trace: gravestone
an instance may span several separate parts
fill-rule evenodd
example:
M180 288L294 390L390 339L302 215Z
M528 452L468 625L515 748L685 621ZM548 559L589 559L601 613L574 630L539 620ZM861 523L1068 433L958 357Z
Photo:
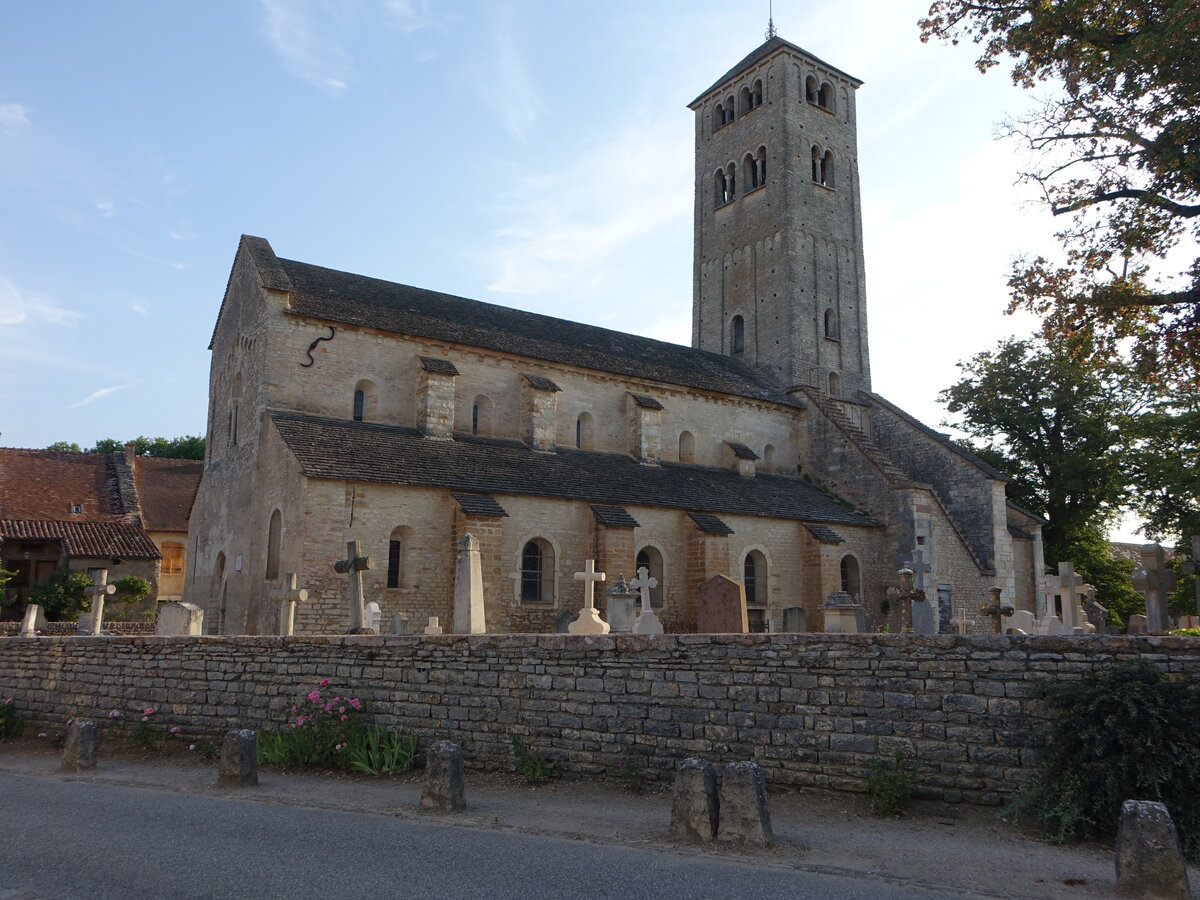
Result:
M394 635L408 635L408 619L399 613L394 613L391 618L390 633Z
M859 621L861 613L865 612L862 606L856 603L851 595L842 591L837 591L829 594L826 602L817 608L823 615L824 633L847 634L860 633Z
M665 633L661 622L651 607L650 590L658 585L657 579L650 576L647 567L638 567L636 578L629 585L639 591L641 596L641 608L633 627L633 634L650 635L659 635Z
M564 608L560 609L555 618L553 628L553 633L560 633L564 634L569 632L569 625L575 620L575 613L568 608Z
M1187 870L1177 832L1166 806L1160 802L1126 800L1122 807L1115 850L1116 890L1117 896L1158 900L1189 900L1190 894Z
M697 611L697 632L703 634L740 633L748 633L749 629L744 585L722 574L717 574L707 581L699 588L699 599Z
M801 607L788 607L783 610L783 631L791 633L801 633L806 631L806 611Z
M218 787L244 787L258 785L257 767L256 734L253 730L236 730L225 733L218 762Z
M439 617L434 616L428 618L428 623L423 632L426 635L439 635L443 634L443 630L439 623Z
M1056 585L1061 604L1062 622L1068 633L1073 633L1075 628L1083 629L1086 622L1086 617L1080 604L1084 585L1083 578L1074 571L1073 563L1059 561Z
M745 761L728 764L723 768L719 793L719 810L718 841L762 848L768 847L774 840L767 802L764 777L758 765L753 762Z
M606 577L605 573L595 571L595 560L586 560L585 571L574 573L574 580L584 582L584 605L578 617L569 625L568 630L570 634L608 634L610 630L610 625L602 620L594 605L594 588L596 583L604 581Z
M348 575L347 600L349 608L350 626L347 633L354 634L367 633L365 623L365 601L362 582L362 572L374 568L374 562L371 557L360 555L360 545L358 541L347 541L347 558L333 563L336 573Z
M464 534L459 543L457 552L454 589L453 626L455 634L486 634L484 594L479 540L473 534Z
M27 606L22 618L22 622L18 637L36 637L37 632L45 629L46 620L41 605L31 603Z
M371 632L378 633L382 614L381 609L378 603L374 601L369 601L364 608L364 627Z
M1051 616L1043 620L1039 620L1037 634L1060 636L1058 635L1074 634L1073 629L1068 629L1057 616Z
M938 633L938 613L933 604L925 595L925 574L932 572L932 565L923 561L923 551L918 549L912 552L912 560L907 566L913 573L914 588L917 595L910 598L913 633L920 635L934 635Z
M159 609L155 626L155 634L161 636L197 636L203 634L204 611L199 607L189 602L174 602L165 604Z
M1038 622L1033 613L1027 610L1017 610L1008 620L1006 631L1011 633L1036 634L1038 627Z
M606 617L612 633L632 633L634 624L637 618L637 609L638 603L635 596L611 596L606 596Z
M440 812L460 812L466 810L465 791L464 758L462 749L458 744L448 741L439 741L431 746L427 752L425 773L420 801L420 808Z
M1127 631L1128 634L1148 634L1148 620L1147 616L1138 614L1130 615Z
M705 760L697 758L688 758L681 763L675 777L670 832L672 838L679 841L708 843L714 840L718 833L718 821L719 805L715 768Z
M296 604L307 600L308 594L307 590L298 588L298 578L296 573L288 573L279 587L272 591L270 600L280 603L279 635L289 637L293 635Z
M1094 600L1091 600L1084 605L1084 609L1088 622L1094 627L1097 634L1104 635L1110 633L1110 627L1108 624L1108 610L1100 604Z
M68 725L62 757L61 764L62 771L79 771L96 767L97 739L98 735L96 723L90 720L73 720Z
M79 621L81 629L86 628L85 633L92 635L100 635L102 631L103 614L106 597L115 593L116 589L115 585L107 583L108 569L98 569L94 575L93 584L83 592L92 597L91 610L85 627L82 615Z

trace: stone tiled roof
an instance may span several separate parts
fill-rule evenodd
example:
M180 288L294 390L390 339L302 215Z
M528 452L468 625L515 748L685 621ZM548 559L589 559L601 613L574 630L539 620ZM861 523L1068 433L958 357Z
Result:
M460 373L456 366L449 360L442 358L420 356L423 367L426 371L453 376L458 376Z
M726 443L732 450L738 459L749 460L757 460L760 458L756 452L746 445L742 443L734 441L726 441Z
M660 401L647 395L630 392L630 395L633 399L638 407L653 410L662 410L665 408Z
M546 377L528 373L524 373L524 377L533 388L540 390L551 392L561 392L562 389L552 380Z
M325 322L343 323L485 349L636 378L755 399L801 408L805 401L785 394L768 376L743 362L723 355L561 319L275 257L263 238L242 238L260 272L274 284L290 284L289 312Z
M415 428L348 421L272 409L269 415L307 477L443 488L455 491L568 498L602 504L655 506L703 512L781 518L851 525L876 526L876 522L828 494L799 479L769 475L745 478L728 469L671 463L646 467L627 455L561 448L555 453L536 453L519 441L458 434L453 441L429 441Z
M118 557L152 559L160 559L160 553L141 527L112 521L84 521L76 522L0 519L0 540L61 540L66 555L73 557Z
M608 527L639 527L639 524L625 508L620 506L593 504L591 508L597 522Z
M0 448L0 518L13 519L82 521L114 518L126 514L111 457L106 454L76 453L41 450ZM72 505L82 506L82 513L71 513Z
M740 61L697 97L688 107L693 108L707 95L777 51L786 48L802 54L818 63L830 71L840 74L857 86L862 85L862 81L827 63L797 45L775 35L767 40Z
M489 494L457 493L451 494L465 514L469 515L491 517L507 517L508 514L495 498Z
M826 543L839 543L844 542L844 538L832 529L826 526L817 524L806 524L807 530L819 541Z
M690 517L702 532L712 534L731 534L735 531L716 515L700 513L689 513Z
M161 458L137 457L134 461L134 478L144 526L151 531L187 532L188 528L188 517L203 470L203 461Z
M873 392L863 391L863 394L927 435L982 471L990 477L1007 483L1010 478L946 435L933 429L881 396Z

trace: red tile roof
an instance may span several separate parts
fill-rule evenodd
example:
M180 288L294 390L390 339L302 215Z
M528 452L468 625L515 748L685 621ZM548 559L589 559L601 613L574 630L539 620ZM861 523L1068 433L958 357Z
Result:
M161 555L144 530L139 526L110 521L90 521L76 522L0 519L0 539L37 539L62 541L66 555L72 557L120 557L158 559Z
M186 532L188 528L188 517L203 469L203 461L145 457L137 457L134 462L135 483L145 528L150 531Z
M115 471L108 455L21 449L0 449L0 518L13 519L88 521L120 518L125 512L121 504ZM74 505L82 507L81 513L71 513Z

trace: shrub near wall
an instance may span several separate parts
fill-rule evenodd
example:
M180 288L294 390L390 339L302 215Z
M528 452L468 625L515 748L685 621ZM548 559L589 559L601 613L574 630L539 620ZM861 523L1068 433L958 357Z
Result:
M445 737L462 743L473 769L513 770L512 737L550 758L559 773L612 772L619 761L641 759L648 777L668 778L679 760L695 755L724 760L755 759L771 782L862 791L870 764L903 750L916 775L919 792L953 801L994 804L1032 777L1046 709L1034 696L1037 683L1104 669L1116 661L1140 655L1175 676L1200 677L1200 639L1167 637L969 637L955 636L774 634L629 636L505 635L419 637L140 637L0 639L0 696L12 696L21 715L38 727L60 726L70 715L104 716L109 709L159 708L164 723L198 733L277 725L322 676L360 697L381 725L400 724L426 744Z

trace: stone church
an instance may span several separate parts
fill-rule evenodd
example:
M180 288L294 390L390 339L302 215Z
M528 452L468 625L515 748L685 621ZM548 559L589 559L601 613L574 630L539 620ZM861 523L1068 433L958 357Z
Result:
M292 572L310 597L296 609L296 633L338 633L350 625L345 578L332 568L354 539L375 563L364 575L367 600L420 626L430 615L451 622L456 545L467 532L480 541L488 632L550 632L583 603L583 585L572 577L591 558L611 579L645 565L658 582L651 599L668 632L696 631L699 586L718 573L744 583L750 630L822 630L826 598L842 590L863 606L865 628L899 630L908 620L889 593L902 566L912 566L929 599L935 631L962 616L976 632L992 628L975 610L993 585L1017 608L1035 610L1043 567L1039 519L1006 501L1004 476L872 391L855 118L856 79L780 37L771 37L695 99L695 237L693 335L691 348L281 258L264 238L242 237L213 334L205 470L190 519L186 599L204 608L210 633L275 633L281 612L272 597Z

